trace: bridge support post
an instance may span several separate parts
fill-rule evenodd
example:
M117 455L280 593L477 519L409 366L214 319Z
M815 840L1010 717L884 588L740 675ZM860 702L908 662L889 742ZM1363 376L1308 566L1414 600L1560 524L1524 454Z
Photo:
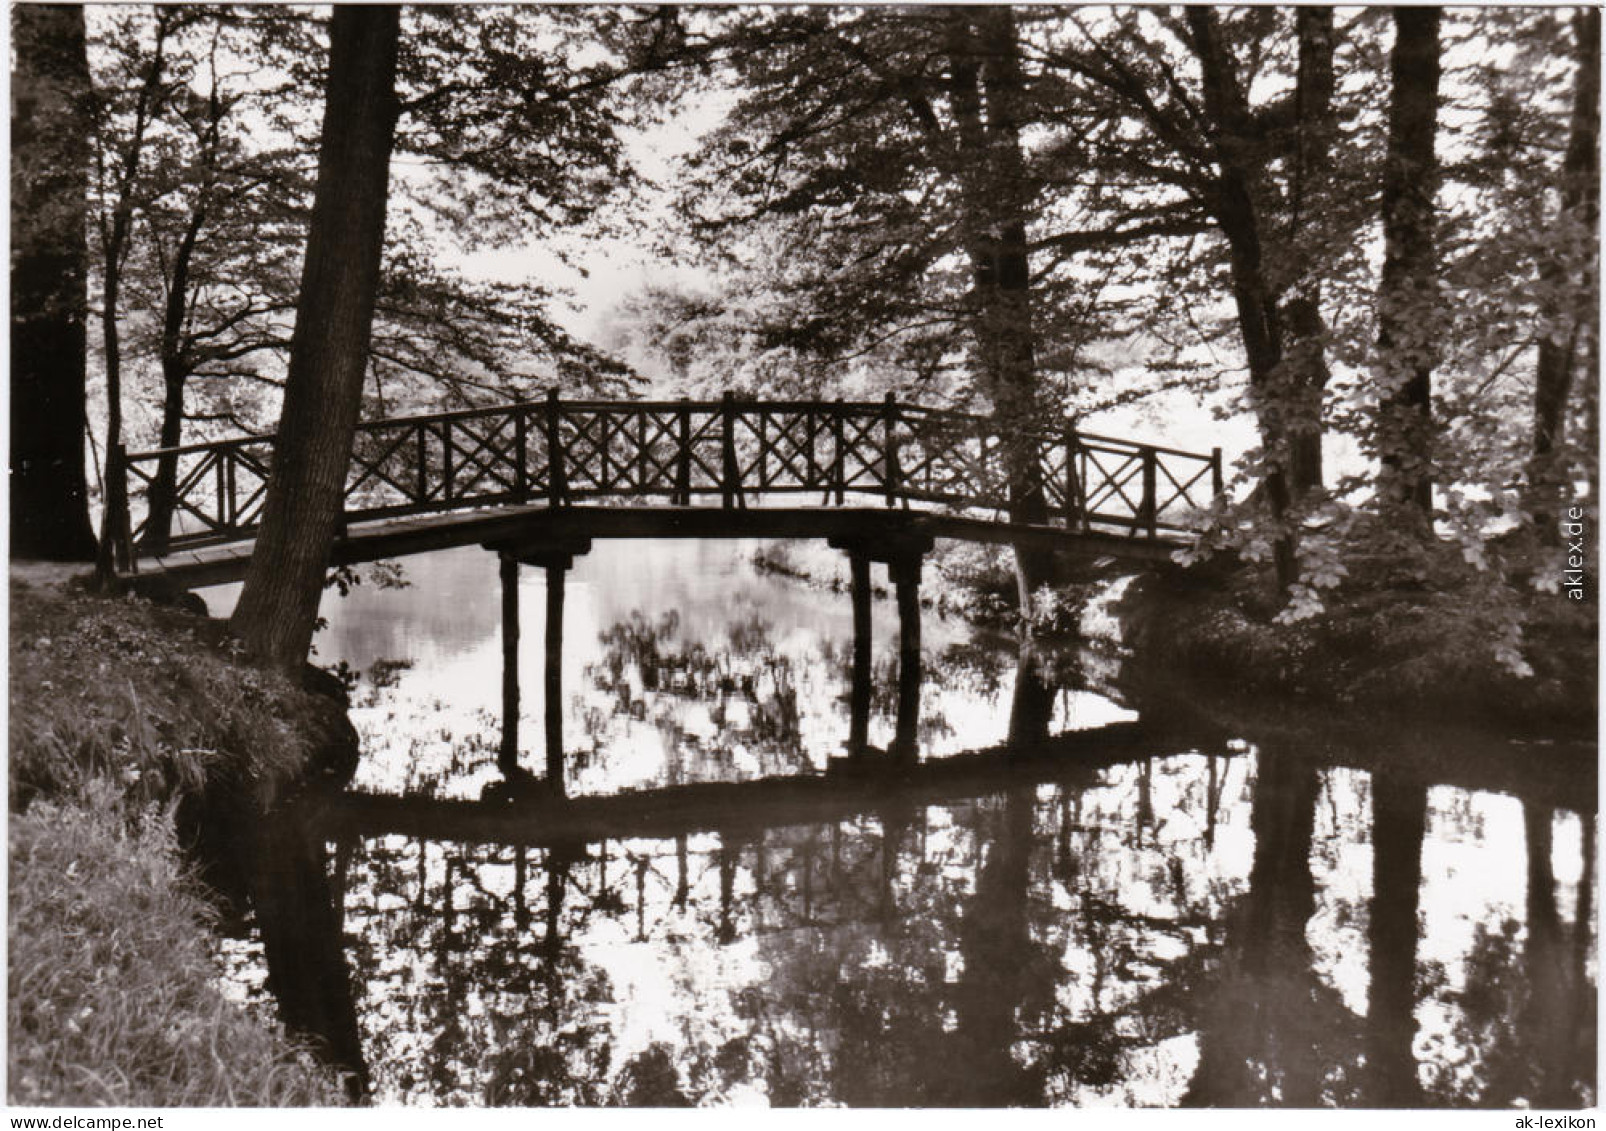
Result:
M565 579L569 564L552 562L546 565L546 602L544 707L546 776L549 787L557 794L564 793L562 721L562 652Z
M566 573L572 567L574 558L590 551L590 539L569 539L533 546L527 543L509 542L484 544L500 555L503 592L503 734L497 765L507 779L529 778L529 773L518 766L519 676L518 654L520 627L518 591L519 568L523 563L546 569L546 617L544 647L544 724L546 781L549 789L558 794L563 794L562 693L562 647Z
M900 628L898 691L896 729L892 752L900 757L913 757L917 750L917 729L919 716L920 688L922 675L919 590L922 554L910 553L891 559L888 564L889 573L895 586Z
M512 778L518 773L519 721L520 698L519 687L519 641L520 637L519 592L520 567L517 558L504 553L500 555L500 573L502 604L501 638L503 655L502 690L502 733L498 756L498 768L505 778Z
M850 757L868 752L868 725L871 695L872 644L870 562L884 562L896 591L900 625L898 692L895 738L890 751L903 756L913 756L917 749L916 736L922 675L919 588L923 557L934 546L934 538L923 529L915 528L875 537L858 536L829 539L829 544L850 554L854 633L848 752Z
M851 757L862 754L868 746L868 719L871 699L872 619L870 580L870 559L863 553L855 552L850 555L853 620L853 643L848 751Z

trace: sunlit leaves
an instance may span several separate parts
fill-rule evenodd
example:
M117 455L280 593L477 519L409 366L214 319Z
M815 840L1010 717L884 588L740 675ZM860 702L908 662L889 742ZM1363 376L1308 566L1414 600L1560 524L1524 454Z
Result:
M624 97L626 26L623 9L452 5L411 8L403 34L399 84L402 112L397 128L398 163L423 170L419 200L445 219L464 247L492 246L593 219L602 201L625 185L628 173L619 135L632 116Z

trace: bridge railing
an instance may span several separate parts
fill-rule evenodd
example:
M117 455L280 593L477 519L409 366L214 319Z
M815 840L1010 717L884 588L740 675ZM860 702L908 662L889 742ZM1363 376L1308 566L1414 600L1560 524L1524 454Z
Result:
M821 506L870 497L887 506L936 508L1149 538L1188 533L1222 486L1221 457L1078 432L1067 426L1029 429L1005 436L990 417L897 403L891 396L880 402L715 400L627 401L560 400L555 394L544 401L362 423L357 429L346 489L346 522L503 504L563 505L591 501L661 498L676 506L717 500L722 507L757 506L776 496L814 496ZM274 436L254 436L125 455L138 521L132 536L148 548L162 546L164 514L172 514L171 546L196 545L248 537L259 524L274 455Z

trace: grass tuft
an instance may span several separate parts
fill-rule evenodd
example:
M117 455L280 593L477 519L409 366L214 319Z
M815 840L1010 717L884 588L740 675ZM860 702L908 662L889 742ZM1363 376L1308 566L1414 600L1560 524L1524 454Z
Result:
M335 1080L281 1034L222 996L219 968L207 944L208 909L179 869L168 815L151 808L131 822L109 783L90 784L73 802L40 801L10 820L8 1023L8 1100L15 1105L208 1106L335 1105L345 1100Z

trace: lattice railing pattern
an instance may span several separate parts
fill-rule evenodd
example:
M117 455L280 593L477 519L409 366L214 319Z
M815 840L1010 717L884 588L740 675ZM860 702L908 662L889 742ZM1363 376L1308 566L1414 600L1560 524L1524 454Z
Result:
M786 495L813 496L819 505L862 505L868 495L884 506L933 508L1014 521L1151 538L1191 532L1223 484L1220 451L1202 454L1077 432L1068 426L1003 433L993 418L897 403L891 396L881 402L740 400L632 402L564 401L554 395L541 402L364 423L357 430L346 491L346 522L519 502L561 506L589 500L664 500L679 506L717 498L723 507L757 506ZM172 545L220 542L249 536L259 524L275 438L259 436L125 455L137 520L135 541L148 538L152 492L172 481Z

